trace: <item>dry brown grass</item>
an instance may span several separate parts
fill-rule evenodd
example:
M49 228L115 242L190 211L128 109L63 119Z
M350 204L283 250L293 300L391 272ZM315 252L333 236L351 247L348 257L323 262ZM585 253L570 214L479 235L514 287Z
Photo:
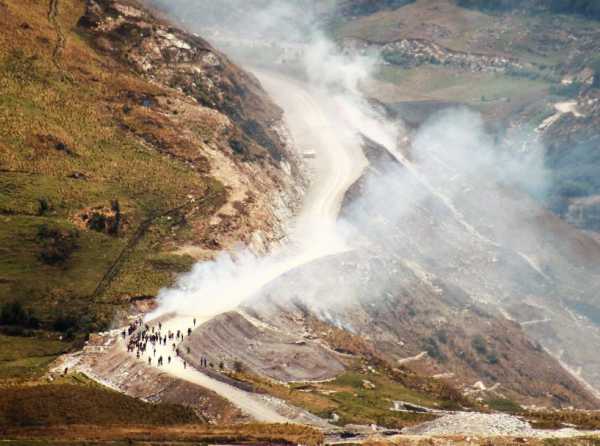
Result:
M217 443L266 443L303 444L309 446L323 445L324 437L322 433L316 429L305 426L293 424L241 424L230 426L217 426L181 425L165 427L140 426L105 426L101 427L87 425L59 426L46 428L0 429L4 440L17 440L32 439L49 441L55 439L63 441L98 442L110 442L122 440L145 442L185 442L202 443L206 442Z
M596 411L562 410L554 411L534 411L526 412L522 415L528 419L534 427L542 429L556 429L568 426L573 425L580 429L591 430L600 430L600 412Z

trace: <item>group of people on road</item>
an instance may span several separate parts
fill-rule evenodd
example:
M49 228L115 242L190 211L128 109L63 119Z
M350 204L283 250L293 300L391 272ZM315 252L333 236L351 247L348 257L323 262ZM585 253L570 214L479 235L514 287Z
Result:
M139 359L145 354L148 348L148 343L152 348L152 355L149 354L147 359L148 365L152 365L153 357L156 357L157 351L156 346L166 346L168 340L177 340L172 343L173 350L176 356L180 358L180 353L176 343L183 341L185 335L180 329L175 332L169 330L165 333L162 332L162 323L160 322L156 325L151 326L143 321L140 317L134 321L125 329L121 333L123 339L127 341L127 351L131 353L135 352L136 358ZM157 366L164 366L164 357L160 354L157 360ZM171 356L167 354L166 359L169 365L172 360ZM183 367L187 369L187 363L185 359L181 358L183 362ZM187 335L190 336L192 332L192 328L187 328ZM187 353L190 354L190 348L187 346ZM194 327L196 324L196 320L194 317L193 321Z

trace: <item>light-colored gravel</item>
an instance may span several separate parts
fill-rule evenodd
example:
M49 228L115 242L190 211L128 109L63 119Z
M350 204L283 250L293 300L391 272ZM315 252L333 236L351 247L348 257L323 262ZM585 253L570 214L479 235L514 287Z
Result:
M528 422L514 416L503 414L468 413L464 412L444 416L432 421L410 428L404 429L401 433L411 435L434 436L467 435L485 437L526 437L549 438L565 438L600 433L588 431L579 431L571 428L555 430L544 430L532 428Z

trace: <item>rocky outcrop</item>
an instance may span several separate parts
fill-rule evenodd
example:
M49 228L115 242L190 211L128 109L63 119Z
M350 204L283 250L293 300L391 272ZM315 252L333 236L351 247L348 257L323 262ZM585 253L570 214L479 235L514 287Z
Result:
M265 149L273 160L289 159L290 155L283 140L273 127L281 119L282 111L268 100L258 81L252 76L237 67L200 37L187 33L155 17L134 3L120 0L88 0L86 14L79 20L79 25L93 34L98 50L112 54L125 61L141 74L154 81L182 92L196 100L200 105L217 110L227 116L237 127L229 142L233 150L248 157L265 156Z
M142 4L129 0L87 0L85 14L78 22L79 30L90 37L97 51L119 61L159 88L158 92L143 94L125 90L118 94L126 104L117 116L122 126L156 149L185 162L202 175L210 175L224 184L228 201L210 221L197 222L195 246L185 248L180 252L199 258L210 258L210 252L228 247L241 241L252 246L258 251L268 250L269 241L283 237L282 228L302 193L302 182L299 164L282 123L282 110L271 101L253 76L239 68L202 38L182 30L154 14Z

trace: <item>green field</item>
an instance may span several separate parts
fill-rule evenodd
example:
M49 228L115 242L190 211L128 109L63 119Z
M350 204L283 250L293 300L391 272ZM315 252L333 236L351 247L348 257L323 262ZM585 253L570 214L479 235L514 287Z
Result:
M423 66L411 69L406 69L392 65L385 65L380 67L377 77L382 81L390 83L396 87L397 95L394 101L411 100L423 100L454 101L484 107L494 102L511 100L520 98L524 94L533 94L547 91L549 84L542 80L533 80L518 78L496 73L472 73L446 67L430 66Z

